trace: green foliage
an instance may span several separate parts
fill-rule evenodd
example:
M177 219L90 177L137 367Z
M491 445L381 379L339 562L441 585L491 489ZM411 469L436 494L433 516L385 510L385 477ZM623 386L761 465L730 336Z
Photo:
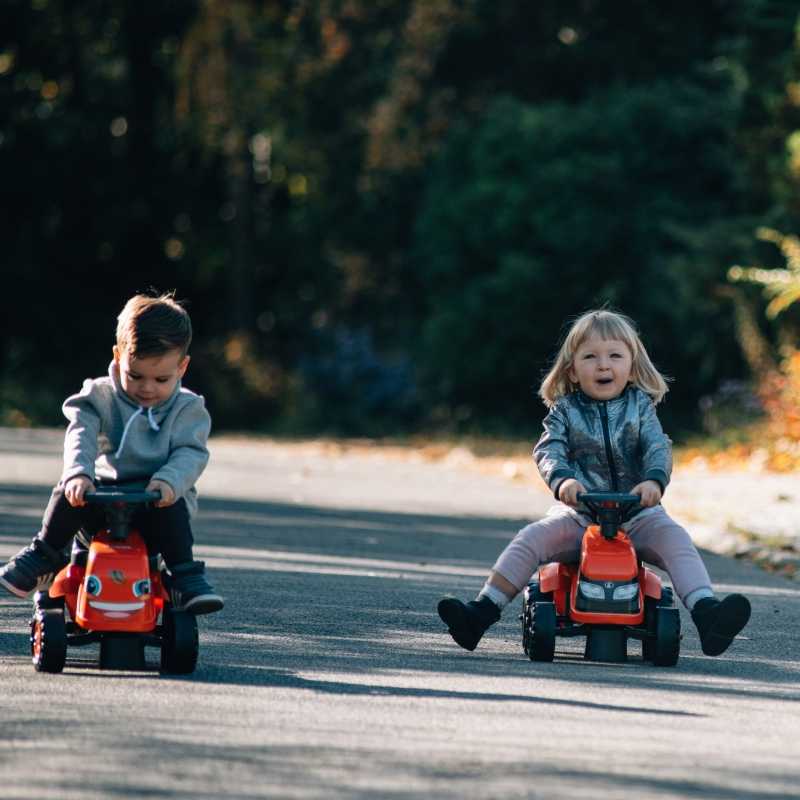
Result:
M664 82L638 88L616 86L576 105L557 103L533 106L508 97L497 99L478 126L463 125L453 132L433 170L417 227L416 268L426 290L420 360L428 385L449 405L467 404L480 415L514 414L520 420L531 414L532 395L554 350L566 319L590 306L611 303L638 320L650 351L666 372L681 375L681 394L694 395L704 387L696 374L699 348L705 351L716 321L706 317L701 301L724 275L724 260L705 259L698 263L691 258L702 232L733 211L736 195L730 130L736 113L736 94L719 86Z
M336 416L342 429L388 431L422 417L434 424L529 431L541 407L534 393L568 317L594 304L610 302L638 319L652 355L677 380L668 405L687 426L697 422L697 398L745 369L732 334L734 309L720 288L727 264L762 262L750 239L758 224L796 233L799 90L796 4L780 0L679 0L655 13L653 4L510 0L280 0L268 4L221 0L133 3L116 0L8 0L0 11L0 152L4 294L0 301L0 413L6 420L59 422L58 401L107 364L116 314L129 293L154 286L190 299L197 337L188 384L206 394L218 428L326 425ZM336 337L356 330L366 343L357 359Z
M768 318L773 319L786 310L800 299L800 239L796 236L785 236L772 229L762 228L757 233L760 240L772 242L779 247L786 261L786 267L782 269L778 268L766 269L762 267L749 267L733 266L728 272L728 276L732 282L748 282L757 284L763 287L764 293L769 300L765 310Z

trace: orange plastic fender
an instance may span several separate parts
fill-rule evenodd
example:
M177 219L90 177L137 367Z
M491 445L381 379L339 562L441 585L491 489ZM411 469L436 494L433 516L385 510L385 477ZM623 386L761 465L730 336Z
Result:
M553 592L557 593L559 589L565 592L569 590L570 574L562 564L554 562L539 567L539 574L540 590L545 593Z
M640 569L640 583L644 588L644 596L657 599L661 599L662 589L661 579L651 570L642 566Z

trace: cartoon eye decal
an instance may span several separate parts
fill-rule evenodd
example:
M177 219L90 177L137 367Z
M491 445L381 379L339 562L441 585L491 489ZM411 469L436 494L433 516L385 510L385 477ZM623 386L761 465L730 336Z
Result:
M102 584L99 578L95 575L91 575L86 578L85 588L88 594L95 596L99 595L102 590Z
M134 596L141 597L145 595L150 594L151 590L151 585L149 579L143 579L135 582L132 588Z

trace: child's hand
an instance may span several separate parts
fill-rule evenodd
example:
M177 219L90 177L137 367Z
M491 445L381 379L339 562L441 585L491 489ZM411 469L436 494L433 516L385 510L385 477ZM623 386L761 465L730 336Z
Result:
M157 507L167 507L175 503L176 497L174 490L169 484L162 480L154 479L149 482L146 488L147 492L160 492L161 496L160 500L153 504Z
M642 507L651 507L656 505L660 502L662 495L662 491L659 483L652 480L647 480L637 485L631 489L631 493L640 496Z
M68 480L65 486L64 493L69 505L75 507L81 507L87 504L84 496L86 492L95 488L93 483L86 475L79 475Z
M578 507L578 494L587 492L585 488L580 482L575 479L567 479L560 485L558 494L561 501L570 506L574 507Z

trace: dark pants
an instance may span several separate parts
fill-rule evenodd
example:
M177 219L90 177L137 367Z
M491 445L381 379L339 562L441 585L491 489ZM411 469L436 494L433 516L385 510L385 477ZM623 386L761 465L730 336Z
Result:
M184 499L179 499L175 504L164 508L144 507L134 512L130 526L141 534L151 555L160 552L168 568L192 560L193 539L188 512ZM43 518L42 527L38 537L57 550L63 550L81 528L90 536L107 526L103 506L90 504L82 507L71 507L65 498L63 486L59 485L54 488Z

